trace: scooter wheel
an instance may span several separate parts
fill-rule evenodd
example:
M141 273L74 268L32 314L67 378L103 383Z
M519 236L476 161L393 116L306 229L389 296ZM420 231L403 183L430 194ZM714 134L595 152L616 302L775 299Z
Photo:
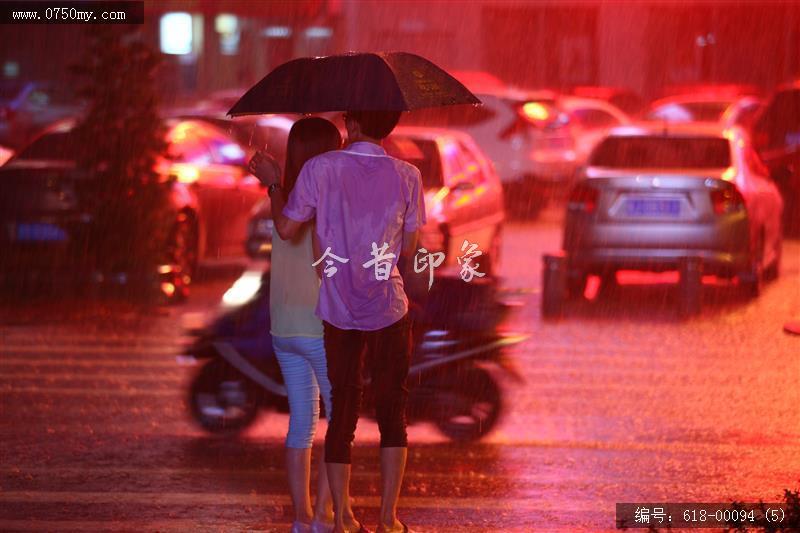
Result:
M479 368L471 368L458 374L451 383L441 384L436 394L434 422L443 434L455 442L467 442L479 440L493 429L498 421L502 408L501 392L495 380L486 370Z
M202 367L191 384L189 394L189 402L192 416L203 428L212 433L232 436L238 434L252 424L258 412L258 403L252 385L234 369L221 361L211 361Z

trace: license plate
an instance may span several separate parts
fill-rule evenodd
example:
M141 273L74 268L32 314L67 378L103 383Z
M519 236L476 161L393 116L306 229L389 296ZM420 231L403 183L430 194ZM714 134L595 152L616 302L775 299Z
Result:
M643 198L627 199L625 206L625 211L627 216L638 217L671 217L675 218L680 216L681 204L680 200L675 199Z
M67 233L62 229L56 225L45 223L22 223L16 225L16 240L26 242L59 242L67 240Z

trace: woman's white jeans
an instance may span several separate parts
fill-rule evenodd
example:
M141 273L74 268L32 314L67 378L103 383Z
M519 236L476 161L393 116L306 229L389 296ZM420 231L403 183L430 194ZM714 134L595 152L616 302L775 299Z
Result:
M321 394L327 414L331 413L331 387L328 377L325 351L323 338L292 336L294 337L283 337L273 336L273 347L283 375L287 391L290 410L290 418L286 446L290 448L311 448L319 416L319 399Z

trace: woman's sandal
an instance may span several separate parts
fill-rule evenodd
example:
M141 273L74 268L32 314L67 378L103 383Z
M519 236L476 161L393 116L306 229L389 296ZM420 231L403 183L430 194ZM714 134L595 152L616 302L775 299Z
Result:
M315 519L311 523L311 533L331 533L334 529L334 522L325 522Z
M411 532L411 531L407 525L404 522L400 521L400 525L401 524L403 528L402 533L407 533Z

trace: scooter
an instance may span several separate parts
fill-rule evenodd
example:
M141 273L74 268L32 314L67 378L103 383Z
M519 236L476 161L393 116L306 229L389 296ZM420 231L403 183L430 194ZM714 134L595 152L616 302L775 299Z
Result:
M503 408L503 392L495 377L500 372L520 382L520 375L504 353L506 348L523 342L528 336L498 332L497 327L510 307L497 301L494 281L474 280L468 284L456 276L439 276L422 305L411 302L413 349L408 379L409 393L406 416L409 422L432 421L446 437L454 441L475 441L489 433L499 421ZM205 360L189 386L188 401L192 417L206 430L215 434L236 435L251 425L261 410L288 412L288 401L279 366L273 351L269 325L269 271L262 273L246 273L226 292L223 302L229 301L228 308L207 326L192 328L180 359L183 364L198 364ZM373 391L366 378L361 416L373 417Z

